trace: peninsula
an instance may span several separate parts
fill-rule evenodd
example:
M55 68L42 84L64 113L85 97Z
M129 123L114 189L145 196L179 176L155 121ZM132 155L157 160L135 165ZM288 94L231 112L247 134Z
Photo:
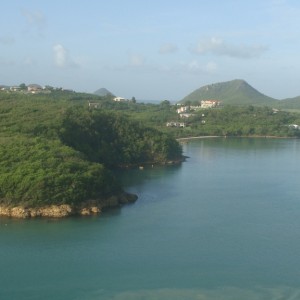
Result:
M99 97L66 91L56 91L52 93L27 94L16 92L8 93L0 91L0 215L14 217L63 217L73 215L87 215L100 213L103 209L136 201L137 196L125 192L123 188L114 175L114 169L119 168L138 166L146 164L162 164L182 160L182 151L180 145L174 138L167 134L146 126L123 113L105 109L91 108L88 104L96 99L101 101L106 99Z
M0 89L0 215L20 217L62 217L79 214L83 215L96 214L106 208L136 201L137 196L126 193L114 174L117 168L143 167L147 165L179 163L184 160L181 147L177 139L204 136L243 136L300 137L300 115L297 109L297 98L292 102L293 106L286 105L290 101L272 99L260 93L242 80L235 80L228 82L214 84L200 88L175 105L168 100L164 100L157 104L138 102L133 96L131 100L117 97L105 89L101 89L95 94L79 93L58 88L22 84L13 88L4 87Z

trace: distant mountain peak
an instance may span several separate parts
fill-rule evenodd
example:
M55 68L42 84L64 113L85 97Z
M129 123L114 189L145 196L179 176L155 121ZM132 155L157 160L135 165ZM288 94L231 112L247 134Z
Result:
M182 100L179 102L184 103L188 101L191 102L199 102L206 99L216 99L221 101L225 104L238 105L264 105L271 104L277 102L277 100L273 98L267 96L261 93L254 88L243 79L234 79L234 80L206 85L194 91L188 95Z
M106 96L108 95L115 96L115 95L105 88L101 88L97 90L93 93L99 96Z

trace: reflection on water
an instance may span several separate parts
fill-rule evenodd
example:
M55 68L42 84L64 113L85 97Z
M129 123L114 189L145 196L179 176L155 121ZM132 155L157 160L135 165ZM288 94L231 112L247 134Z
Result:
M153 180L170 176L173 174L182 167L182 164L173 164L169 165L163 165L165 166L153 165L145 166L144 169L135 168L126 170L119 170L115 172L116 175L121 181L125 187L135 185L141 185L146 184L149 180Z
M230 287L225 287L214 290L188 289L170 289L150 290L128 291L117 294L107 299L108 300L157 300L202 300L260 300L264 299L269 300L280 300L278 299L291 300L300 299L300 289L298 288L283 287L279 288L257 288L249 290ZM92 299L103 299L95 295Z
M226 138L220 137L221 138L193 139L195 140L186 141L183 145L183 149L185 153L190 153L191 149L195 155L194 151L197 150L198 155L203 159L207 158L208 159L212 158L216 155L225 154L223 153L234 155L234 153L246 152L250 154L251 153L269 153L281 151L287 147L297 152L300 148L299 139L287 139L245 138Z
M97 217L80 217L61 220L38 219L34 220L17 220L0 218L0 299L36 300L128 300L182 300L290 300L300 299L300 190L299 185L300 163L300 140L268 139L218 139L194 140L184 145L185 155L190 157L181 165L130 170L118 174L128 191L138 194L139 198L136 203L108 211Z

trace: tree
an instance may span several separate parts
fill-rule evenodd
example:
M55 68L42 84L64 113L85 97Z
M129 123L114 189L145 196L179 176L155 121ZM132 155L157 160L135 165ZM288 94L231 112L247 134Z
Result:
M48 90L53 91L54 89L54 87L47 85L46 84L45 89Z
M27 87L25 83L22 83L18 86L22 89L20 90L27 90Z
M169 108L171 104L170 105L170 101L166 100L163 100L160 104L161 107L164 108Z

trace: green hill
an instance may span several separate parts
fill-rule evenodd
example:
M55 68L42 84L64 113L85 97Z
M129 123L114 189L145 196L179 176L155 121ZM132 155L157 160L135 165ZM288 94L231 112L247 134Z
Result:
M138 166L146 164L159 164L182 159L181 148L178 142L170 136L155 129L146 127L140 122L135 121L124 113L106 109L90 109L85 94L63 93L38 94L34 95L30 94L0 92L0 215L24 217L37 216L64 216L72 214L87 214L100 211L104 207L118 205L137 198L127 194L113 173L116 167Z
M300 109L300 96L297 97L289 98L279 101L278 106L279 108L288 109Z
M193 103L197 102L198 103L202 100L213 99L222 101L223 104L236 105L276 105L278 102L278 100L267 96L261 93L248 84L246 81L237 79L228 82L216 83L204 86L194 91L190 94L180 101L180 103L192 102Z
M97 90L93 93L96 95L101 96L106 96L110 95L111 96L115 96L115 95L105 88L101 88Z

